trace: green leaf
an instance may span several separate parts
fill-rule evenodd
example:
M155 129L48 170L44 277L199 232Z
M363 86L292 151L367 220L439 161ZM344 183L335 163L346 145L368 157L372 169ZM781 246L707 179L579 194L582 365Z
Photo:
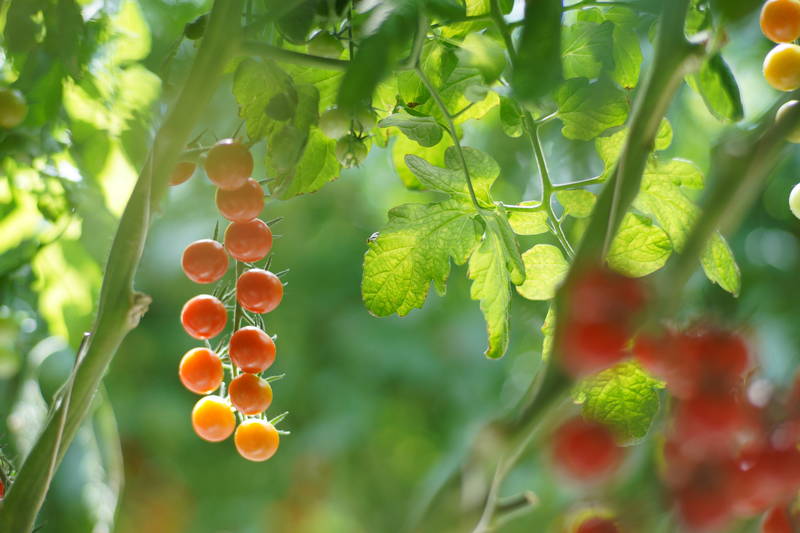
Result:
M286 63L281 65L285 72L288 73L297 85L315 85L319 94L319 111L323 111L331 107L335 104L343 73L338 71L321 69Z
M574 400L582 406L584 416L607 425L613 429L619 438L627 444L634 444L646 436L658 412L660 404L658 390L663 387L660 382L647 375L636 362L623 362L579 383L573 393Z
M741 289L741 274L732 251L724 238L718 232L712 238L710 243L701 257L701 264L708 279L733 295L738 296Z
M370 102L377 86L391 71L417 28L418 6L417 2L412 0L400 0L385 4L385 8L373 17L373 21L380 20L380 25L375 32L362 40L342 79L338 99L338 106L346 111L354 113Z
M598 137L595 142L597 152L604 164L604 175L607 177L609 173L614 167L622 151L627 135L628 129L622 129L610 135L602 137ZM657 132L655 143L655 150L659 151L667 149L671 145L673 133L670 123L667 119L663 119Z
M626 121L628 110L628 105L625 93L606 80L599 80L593 83L583 78L577 78L566 81L557 91L555 96L558 107L558 116L563 123L562 134L569 139L584 140L589 140L593 139L611 127L622 125Z
M405 113L395 113L381 120L378 124L380 128L396 127L409 138L415 141L420 145L426 147L431 147L439 143L442 138L442 129L433 117L427 116L415 116Z
M486 218L486 232L480 246L472 255L469 262L468 277L473 281L470 292L471 298L480 301L480 307L487 324L488 344L485 355L490 358L498 358L503 356L507 350L509 338L509 319L508 315L511 296L509 284L514 280L515 274L509 271L509 264L517 261L509 256L513 252L509 250L507 240L503 234L511 229L504 229L503 222L508 222L502 217L495 214ZM520 271L519 275L524 276Z
M657 132L655 143L655 151L661 151L666 150L671 145L673 138L673 131L670 123L665 117L661 123Z
M744 111L738 84L729 67L720 54L714 54L701 68L699 72L687 78L688 84L701 95L710 113L718 119L724 121L736 122L742 119L744 115Z
M541 327L541 331L543 335L542 352L542 360L544 361L548 360L552 352L553 342L554 341L556 317L555 306L551 304Z
M452 146L445 151L445 162L446 168L435 166L418 156L411 154L405 156L406 165L424 187L445 193L463 202L471 202L461 161L456 148ZM487 204L492 204L490 189L499 174L499 165L487 154L474 148L462 147L463 152L477 198Z
M746 16L760 8L763 4L763 0L711 0L710 2L713 14L725 23L737 20Z
M439 91L443 102L451 114L459 114L454 119L455 124L459 124L471 119L480 119L490 110L499 104L499 97L496 92L490 91L483 93L483 99L476 102L468 97L473 87L477 86L484 87L482 75L477 69L466 67L457 67L452 73ZM439 122L444 122L444 118L438 106L430 99L420 111L435 117Z
M627 213L623 219L619 231L612 243L607 256L608 265L616 271L631 277L640 277L645 276L663 267L672 252L672 244L668 235L648 218L634 213Z
M517 241L508 221L508 219L502 207L498 207L496 211L484 216L484 221L486 222L488 230L496 232L499 236L504 247L504 255L511 282L516 285L522 284L525 280L525 266L521 257Z
M463 18L466 14L465 6L457 0L426 0L424 4L427 13L438 19L443 21Z
M313 192L317 190L327 183L337 178L340 172L341 167L336 157L335 152L336 141L326 137L318 128L314 127L311 131L302 154L295 167L289 171L277 174L275 178L274 191L280 198L285 199L301 194Z
M606 62L608 51L611 47L614 26L610 21L599 24L588 22L579 21L574 24L564 28L562 39L562 55L564 75L567 79L582 77L591 79L598 77Z
M525 267L526 277L525 282L517 287L517 292L522 296L530 300L549 300L553 298L558 287L564 279L569 269L569 264L558 247L550 245L539 244L526 251L522 256Z
M500 107L499 111L500 115L501 126L505 134L513 138L520 137L523 133L522 121L520 113L512 99L500 96Z
M443 137L436 146L428 147L421 147L417 142L412 140L405 136L396 136L391 149L393 165L401 180L406 187L410 189L424 189L424 187L406 164L405 159L406 155L413 154L438 167L444 166L445 162L445 151L450 145L450 141L448 137Z
M453 49L436 41L432 40L424 44L420 58L420 67L435 87L442 87L459 62ZM403 102L420 104L428 101L431 96L416 72L410 70L397 72L397 90Z
M590 191L583 189L576 189L574 190L565 190L556 192L556 198L563 207L565 214L578 218L585 218L590 216L596 202L596 195Z
M287 92L293 87L293 83L289 76L272 61L266 61L262 62L251 59L245 59L238 66L234 75L233 92L240 109L239 114L246 121L248 136L254 140L264 138L282 125L267 114L266 110L270 102L277 94Z
M402 316L424 304L431 282L439 293L445 293L451 258L458 264L465 263L479 243L482 228L475 218L476 213L459 202L450 200L445 202L427 205L407 204L396 207L389 211L389 223L370 244L364 260L362 288L362 297L368 310L379 317L396 313Z
M536 2L526 2L522 29L517 51L516 67L512 75L512 88L519 98L529 101L537 99L551 92L563 79L561 59L561 32L562 0L541 0Z
M461 63L467 66L475 68L482 73L484 83L490 84L498 79L506 66L506 56L504 47L499 43L485 34L475 33L470 33L461 44L459 55L461 59Z
M509 223L513 231L519 235L536 235L544 233L550 230L547 225L548 216L546 211L542 210L535 211L514 211L509 214ZM524 202L519 205L538 205L538 202Z

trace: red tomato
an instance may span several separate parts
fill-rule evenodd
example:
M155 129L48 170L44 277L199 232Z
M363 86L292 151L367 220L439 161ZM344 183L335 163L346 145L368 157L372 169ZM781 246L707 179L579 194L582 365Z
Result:
M226 230L224 239L226 250L237 260L248 263L260 261L270 252L273 238L272 233L268 225L260 219L255 219L248 222L232 222Z
M253 373L259 373L267 369L275 360L276 348L273 339L258 327L248 326L235 331L230 340L229 351L232 362L244 372Z
M227 321L227 312L221 301L215 297L210 295L198 295L189 300L183 307L181 315L181 321L184 328L188 334L197 339L209 339L214 337L220 333L224 328Z
M555 463L559 470L573 480L586 483L604 480L616 471L622 461L623 455L622 449L616 444L614 437L609 429L601 424L586 420L581 417L575 417L558 428L553 439L553 455Z
M228 257L223 246L219 242L209 239L204 239L193 242L185 248L182 257L182 268L187 277L194 282L203 284L214 283L223 277L227 271L229 262Z
M181 360L179 367L179 377L184 386L189 390L198 394L207 394L217 389L220 385L223 379L223 366L221 361L217 354L206 348L194 348L186 353Z
M218 189L216 193L216 205L221 214L227 219L234 222L248 222L256 218L261 212L264 206L264 192L258 182L251 178L248 179L242 187L232 190Z
M271 272L261 269L250 269L242 274L237 281L236 292L237 299L241 306L249 311L262 314L272 311L280 304L283 294L283 285L279 278Z
M256 415L261 413L267 409L271 403L273 394L269 383L265 380L253 374L245 373L232 380L229 387L229 393L231 402L235 408L245 415Z

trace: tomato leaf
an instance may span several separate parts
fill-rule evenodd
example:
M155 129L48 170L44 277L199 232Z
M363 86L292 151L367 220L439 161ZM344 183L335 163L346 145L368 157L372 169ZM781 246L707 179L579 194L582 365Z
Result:
M744 111L738 84L731 70L720 54L714 54L702 67L699 72L688 77L687 82L692 88L700 94L709 112L719 120L734 122L741 120L744 115Z
M410 139L414 140L420 145L424 147L433 147L441 141L443 133L441 127L432 116L415 116L404 113L395 113L379 121L378 126L382 128L396 127Z
M517 53L517 59L512 77L512 86L516 95L523 100L535 100L551 92L563 80L561 57L561 30L562 4L561 0L542 0L535 2L526 2L522 27Z
M628 213L623 220L619 230L612 243L607 255L607 260L610 267L619 272L631 277L642 277L662 268L672 253L672 244L668 235L648 218L634 213Z
M540 244L533 247L522 254L526 274L526 278L524 283L516 287L517 292L522 296L530 300L551 300L555 295L556 289L564 279L569 269L569 263L564 257L560 249L551 245Z
M566 81L556 92L555 98L558 105L558 117L563 122L562 134L569 139L582 140L589 140L593 139L611 127L622 125L627 118L628 110L628 103L624 92L605 79L590 83L586 78L577 78Z

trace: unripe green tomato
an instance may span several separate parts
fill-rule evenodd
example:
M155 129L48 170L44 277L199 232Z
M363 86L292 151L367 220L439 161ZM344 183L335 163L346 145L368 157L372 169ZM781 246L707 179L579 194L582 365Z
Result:
M203 37L207 21L207 15L198 16L198 17L184 26L184 35L187 39L196 40Z
M326 31L318 31L308 42L308 52L313 55L332 58L339 58L343 52L344 48L339 40L334 36Z
M343 167L348 168L360 165L366 157L368 152L367 148L363 141L352 135L348 135L339 139L336 145L335 150L336 157Z
M356 115L356 119L359 123L362 131L367 131L372 130L376 126L377 122L376 116L374 112L369 108L362 108Z
M790 110L800 104L797 100L791 100L782 105L778 110L776 114L776 121L778 121ZM793 131L788 134L786 138L788 142L795 143L800 143L800 125L798 125Z
M790 209L795 216L800 220L800 183L794 186L794 187L790 193L789 198L789 203Z
M14 128L22 122L27 114L28 108L23 95L19 91L8 88L0 88L0 127L8 129Z
M338 139L342 137L350 131L351 123L351 119L349 115L341 109L335 108L331 108L324 112L319 119L319 127L326 136L332 139Z

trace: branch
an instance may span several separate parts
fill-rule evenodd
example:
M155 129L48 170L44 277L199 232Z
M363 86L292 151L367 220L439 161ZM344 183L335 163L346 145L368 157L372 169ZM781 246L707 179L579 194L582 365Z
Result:
M190 138L191 131L200 115L195 112L208 104L236 43L230 36L237 33L243 0L218 0L211 11L208 27L185 85L174 107L156 136L151 154L141 173L122 216L109 254L98 306L97 318L84 357L78 362L69 402L62 401L54 411L25 461L0 510L0 531L23 533L31 531L49 484L52 470L59 464L88 413L103 377L120 344L129 331L136 327L150 300L147 296L133 291L133 279L141 257L154 206L166 193L170 173ZM53 454L52 443L59 443Z
M240 52L245 55L260 56L280 62L284 62L313 67L328 70L334 70L343 71L347 69L350 61L318 56L284 49L266 43L251 41L247 41L240 44Z

